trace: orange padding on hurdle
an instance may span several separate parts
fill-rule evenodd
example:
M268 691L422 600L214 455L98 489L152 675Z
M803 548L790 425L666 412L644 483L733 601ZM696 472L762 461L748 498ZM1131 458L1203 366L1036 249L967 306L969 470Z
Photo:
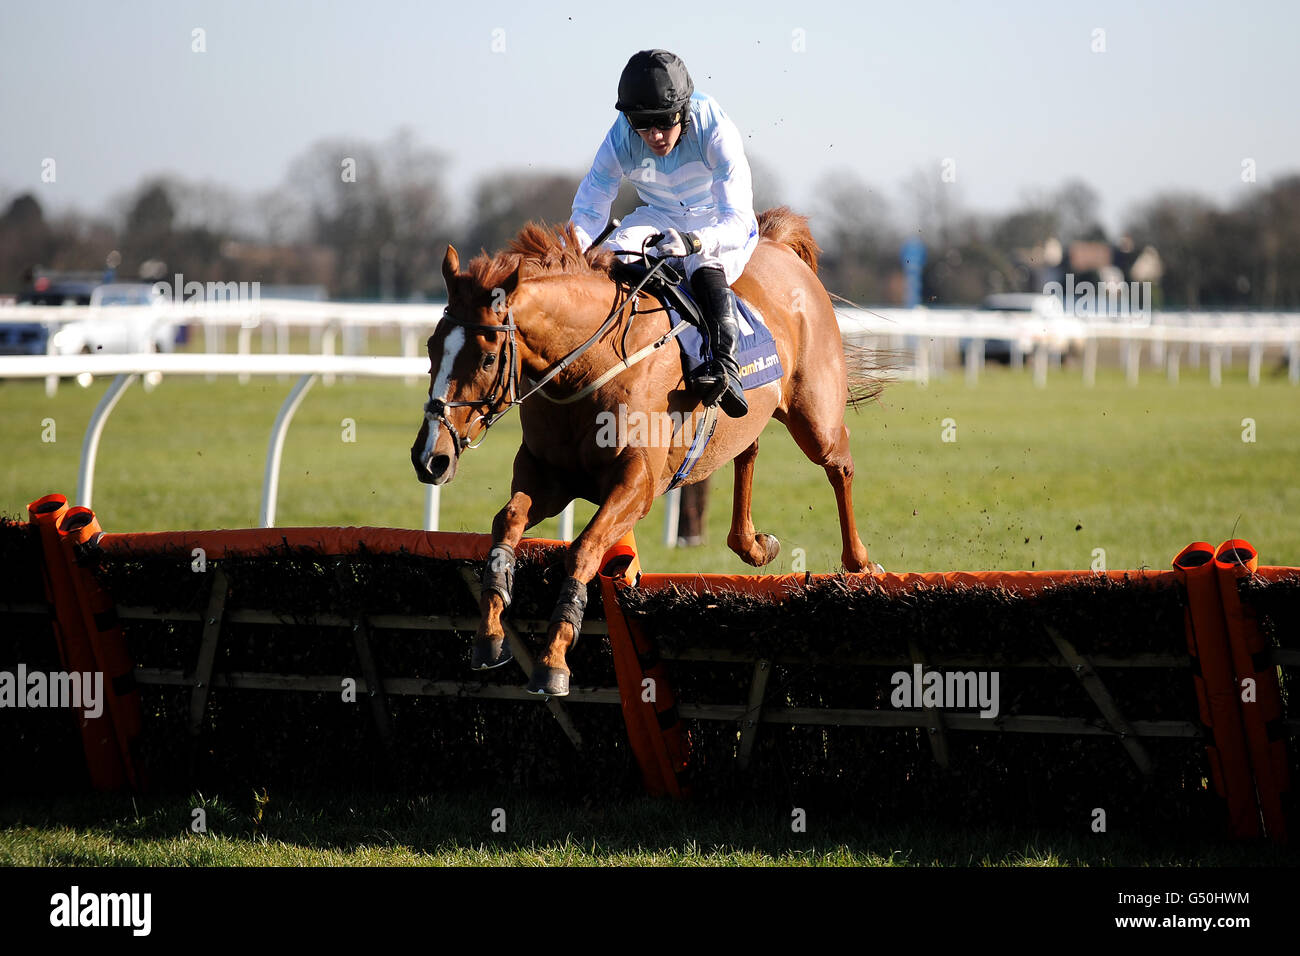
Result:
M78 506L67 510L58 523L58 535L83 618L85 632L98 667L104 676L104 693L128 782L133 789L145 790L145 777L138 751L143 725L141 697L134 683L134 664L129 654L124 633L118 623L115 603L90 570L78 561L80 548L103 532L91 509Z
M324 554L345 554L354 552L363 546L368 550L383 553L405 551L418 556L449 560L484 560L492 544L492 535L367 527L340 528L276 528L135 533L105 533L97 543L104 551L156 552L171 549L186 551L201 547L208 559L260 555L270 548L312 548ZM524 538L515 551L520 552L566 547L569 543L546 539Z
M856 587L881 589L888 593L900 593L924 587L950 589L960 587L998 587L1021 594L1034 594L1054 585L1095 580L1099 578L1146 585L1170 585L1176 582L1176 571L1140 570L1097 572L1076 570L1046 570L1042 571L981 572L941 572L894 574L853 573L841 575L819 574L794 574L753 576L704 573L670 573L642 574L639 587L652 590L674 586L699 593L720 590L727 590L746 594L784 597L808 585L829 580L839 580Z
M628 620L617 597L618 590L635 585L640 568L633 531L629 532L602 557L599 579L609 638L629 743L642 775L643 784L650 795L682 798L690 795L690 788L684 781L690 758L689 740L680 719L664 662L658 656L655 646L636 622Z
M1188 546L1174 558L1173 565L1185 579L1186 605L1184 618L1189 652L1199 666L1194 680L1201 720L1211 734L1207 744L1207 758L1216 790L1226 801L1229 831L1234 837L1247 839L1260 836L1259 806L1247 752L1246 736L1235 681L1228 635L1214 562L1215 548L1207 542L1197 542Z
M1251 576L1258 567L1258 554L1249 541L1232 539L1223 543L1216 552L1213 565L1217 580L1236 678L1236 687L1241 693L1240 706L1260 809L1267 834L1277 843L1287 842L1284 795L1289 789L1287 737L1283 728L1284 712L1276 666L1260 659L1270 645L1260 630L1255 612L1241 601L1237 586L1239 578ZM1248 680L1254 683L1254 694L1249 698L1244 689Z
M57 525L69 511L66 496L51 493L28 504L29 519L38 529L42 550L42 569L46 593L54 612L53 629L63 668L75 674L95 674L97 666L66 552L60 545ZM91 784L96 790L111 791L123 789L127 783L127 773L123 764L110 709L106 707L95 717L87 717L83 708L76 716Z

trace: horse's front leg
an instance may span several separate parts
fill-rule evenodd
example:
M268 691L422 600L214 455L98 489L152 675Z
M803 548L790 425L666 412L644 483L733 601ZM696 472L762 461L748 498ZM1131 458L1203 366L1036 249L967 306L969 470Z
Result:
M480 622L472 647L471 668L475 670L492 669L513 659L500 617L511 601L516 560L515 550L525 530L558 513L567 503L564 491L546 475L540 465L522 445L515 459L511 498L493 519L493 545L489 552L483 569L480 602Z
M654 488L649 465L644 455L629 452L620 459L614 483L592 519L571 546L566 561L568 574L551 618L548 634L548 646L535 667L527 688L530 693L547 696L567 696L571 672L566 660L566 653L573 648L579 635L587 601L587 586L597 573L600 561L610 547L620 540L649 510L654 498Z

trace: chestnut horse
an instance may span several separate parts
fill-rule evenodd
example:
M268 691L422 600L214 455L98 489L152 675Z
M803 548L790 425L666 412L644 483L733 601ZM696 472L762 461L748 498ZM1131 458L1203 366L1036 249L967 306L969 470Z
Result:
M499 416L519 403L523 438L514 461L511 497L492 522L493 547L483 573L482 618L473 646L472 667L485 670L511 660L500 617L510 601L516 548L525 530L556 514L579 496L598 505L598 511L568 549L567 578L548 629L548 645L533 672L528 691L554 697L568 694L570 670L565 659L579 632L588 588L603 555L648 513L655 498L668 490L704 410L684 382L680 349L670 341L653 349L669 328L657 299L611 277L612 251L581 251L571 227L550 228L529 222L502 254L477 256L462 273L458 253L449 245L442 267L450 304L427 344L431 364L429 400L410 455L420 482L440 484L453 480L462 450L478 443ZM784 377L748 392L749 413L739 420L718 415L715 432L686 482L698 482L729 461L735 461L733 510L728 546L748 564L760 568L776 558L780 544L772 534L756 533L751 517L751 487L759 435L772 416L784 424L806 457L824 468L837 500L844 567L852 572L869 568L868 552L856 530L850 491L854 469L844 417L846 406L873 398L881 386L859 352L846 357L830 298L816 276L818 250L804 218L781 206L759 216L761 238L734 290L762 313L774 337ZM658 424L640 433L611 435L611 421ZM622 370L624 360L645 347L649 357Z

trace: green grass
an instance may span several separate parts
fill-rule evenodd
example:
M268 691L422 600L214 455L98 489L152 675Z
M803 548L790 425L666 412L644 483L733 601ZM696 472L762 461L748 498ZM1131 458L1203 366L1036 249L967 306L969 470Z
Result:
M1007 826L961 830L929 826L874 826L854 820L850 810L832 815L810 809L805 833L791 832L789 808L675 804L648 800L578 806L487 793L401 797L366 794L270 794L262 807L250 792L234 802L209 795L133 801L121 797L65 798L38 807L0 804L0 865L79 866L377 865L902 866L1165 866L1294 864L1294 853L1268 846L1089 833L1051 833ZM193 833L190 828L196 806L205 809L207 833ZM493 810L503 808L506 832L492 832Z
M1027 374L993 369L972 389L954 375L923 388L904 382L887 389L880 404L848 415L856 464L855 513L872 556L892 571L1088 568L1101 548L1108 568L1163 567L1191 540L1219 542L1235 535L1253 541L1266 564L1300 565L1300 485L1294 478L1300 455L1300 390L1275 377L1252 389L1234 367L1217 389L1189 369L1177 387L1150 373L1136 389L1104 369L1090 390L1072 369L1053 376L1046 389L1033 389ZM255 527L269 430L291 382L262 378L249 383L170 378L149 394L133 385L108 423L100 449L93 505L107 531ZM284 525L372 525L419 528L423 518L423 489L411 472L408 450L420 421L424 384L360 380L310 390L293 424L285 448L277 523ZM107 382L84 389L66 383L51 400L36 382L0 383L0 510L23 515L27 502L54 490L73 496L84 427ZM835 570L840 546L834 499L823 472L802 457L782 427L772 422L763 436L755 477L754 523L781 538L783 552L768 570ZM510 415L495 428L483 446L466 454L454 482L442 490L442 529L483 532L508 496L512 459L519 440L517 415ZM637 530L645 570L749 571L724 545L730 514L731 468L713 478L706 547L680 551L662 546L662 501ZM42 443L42 419L55 420L57 442ZM356 420L356 443L342 441L344 418ZM1256 421L1256 442L1241 441L1245 417ZM941 440L946 418L956 421L956 442ZM550 519L532 533L555 537L558 523ZM579 501L578 528L595 509Z

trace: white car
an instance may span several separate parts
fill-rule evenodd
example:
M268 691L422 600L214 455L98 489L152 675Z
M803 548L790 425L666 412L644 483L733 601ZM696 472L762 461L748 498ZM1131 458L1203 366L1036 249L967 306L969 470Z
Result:
M984 345L986 359L1007 363L1011 361L1013 349L1018 349L1023 356L1030 353L1038 341L1045 341L1050 356L1058 358L1081 349L1084 341L1084 324L1065 312L1059 299L1050 295L1029 293L1002 293L987 295L979 307L984 311L1023 314L1022 327L1016 330L1015 338L986 339ZM964 339L959 344L959 352L963 359L972 340Z
M156 293L149 283L114 283L97 286L92 292L89 317L64 324L54 335L50 350L53 354L167 352L174 351L178 330L177 323L167 317L166 307L169 303L166 297Z

